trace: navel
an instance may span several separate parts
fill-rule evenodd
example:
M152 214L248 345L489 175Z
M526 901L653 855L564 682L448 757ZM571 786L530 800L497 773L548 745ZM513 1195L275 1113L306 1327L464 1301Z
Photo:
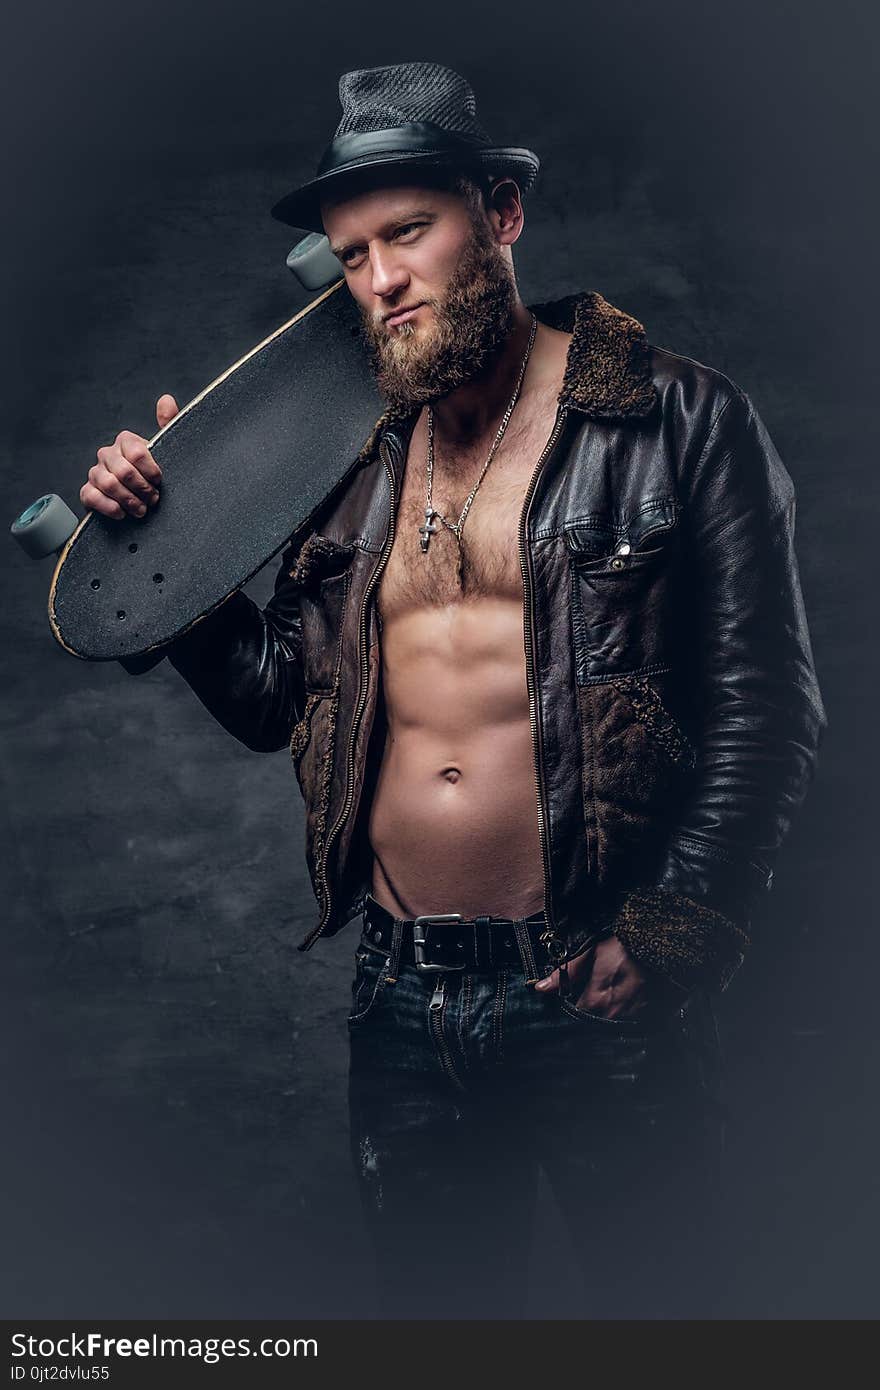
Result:
M441 775L452 784L458 781L461 775L460 769L454 766L449 766L442 770Z

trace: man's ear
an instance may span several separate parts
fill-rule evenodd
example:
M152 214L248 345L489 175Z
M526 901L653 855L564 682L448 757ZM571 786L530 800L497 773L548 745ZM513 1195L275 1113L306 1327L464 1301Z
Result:
M487 216L498 218L497 225L501 233L502 244L511 244L517 240L523 228L524 222L520 189L514 178L508 174L492 178L489 190Z

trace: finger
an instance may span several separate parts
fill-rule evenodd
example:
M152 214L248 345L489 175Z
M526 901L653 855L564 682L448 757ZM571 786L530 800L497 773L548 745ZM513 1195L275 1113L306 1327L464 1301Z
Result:
M591 945L583 951L572 957L567 963L569 980L570 984L576 985L589 977L592 970L595 951L595 947ZM559 988L559 970L557 969L534 986L549 992Z
M559 985L559 970L555 969L551 974L537 981L535 985L535 989L548 993L558 989Z
M604 995L600 1003L600 1007L605 1017L612 1019L620 1017L631 1018L641 1013L647 1002L639 988L613 988Z
M592 1012L599 1012L608 1017L616 1017L620 1010L617 1006L621 1000L625 1000L626 993L619 983L620 973L616 967L601 967L598 959L587 986L578 1002L584 1008ZM629 993L634 989L630 982Z
M130 514L143 515L146 511L146 503L127 488L114 471L103 464L97 464L89 471L89 482L95 490L104 496L115 501Z
M135 474L140 474L149 486L158 486L161 481L162 472L150 453L148 442L140 436L124 430L117 437L115 449L111 453L109 465L127 486L132 487L132 480L127 477L121 465L125 462L133 467ZM120 467L115 466L119 462Z
M614 991L603 985L598 985L596 981L591 979L590 983L576 1001L577 1006L592 1012L608 1015L615 1000Z
M179 407L174 397L168 393L164 393L157 401L156 406L156 412L157 422L160 428L164 428L179 412Z
M104 495L92 484L87 482L80 491L80 500L85 507L115 520L123 519L127 514L120 504Z
M158 487L161 483L161 470L154 461L146 441L138 435L129 435L111 449L99 454L99 461L131 492L146 502L158 502Z

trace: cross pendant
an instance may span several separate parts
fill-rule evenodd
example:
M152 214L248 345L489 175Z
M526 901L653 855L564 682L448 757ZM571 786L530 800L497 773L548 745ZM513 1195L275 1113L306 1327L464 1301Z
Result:
M425 511L425 524L419 528L420 540L420 545L422 552L427 552L431 535L435 533L439 528L435 525L431 524L433 515L439 516L439 512L427 505Z

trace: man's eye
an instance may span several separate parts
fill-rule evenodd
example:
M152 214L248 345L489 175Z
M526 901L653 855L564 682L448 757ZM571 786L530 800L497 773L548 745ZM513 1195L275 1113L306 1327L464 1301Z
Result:
M344 266L349 266L352 262L352 258L356 258L360 253L360 248L348 248L339 254L338 258ZM421 222L415 222L410 224L405 224L397 229L394 234L395 239L408 234L413 230L417 230L428 224Z

